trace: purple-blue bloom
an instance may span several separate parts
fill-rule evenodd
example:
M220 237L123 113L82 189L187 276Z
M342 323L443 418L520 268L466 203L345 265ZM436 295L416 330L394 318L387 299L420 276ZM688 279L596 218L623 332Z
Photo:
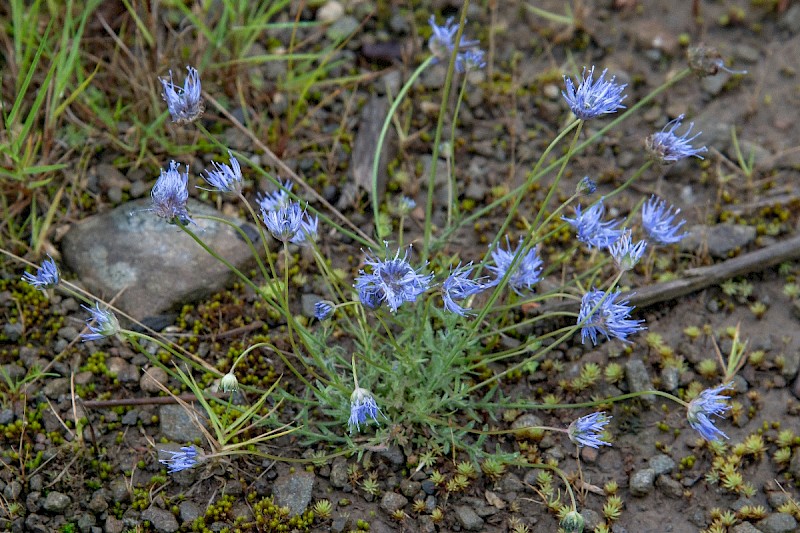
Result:
M652 195L649 200L642 206L642 223L645 230L649 237L658 244L667 245L676 243L683 239L688 233L684 233L678 234L679 229L686 223L685 219L673 224L674 220L680 212L680 210L667 205L666 201L659 199Z
M458 72L463 73L481 69L487 65L484 59L485 51L478 49L472 49L458 54L456 57L455 68Z
M576 194L592 194L596 191L597 187L596 182L587 176L584 176L578 183L576 187Z
M283 242L287 242L294 238L301 229L303 220L305 213L297 202L292 202L288 205L268 212L262 208L261 215L266 226L274 238Z
M639 261L643 255L647 244L644 240L640 240L637 244L633 244L630 230L624 230L622 236L609 247L609 252L613 258L618 268L625 271L632 269Z
M530 249L519 259L514 269L508 276L508 284L516 293L522 295L521 290L532 290L533 286L541 279L541 275L543 262L538 256L535 249ZM506 237L508 250L498 247L490 253L495 264L485 267L494 274L496 279L486 286L496 286L506 275L515 257L521 253L522 240L520 240L516 249L511 250L510 240Z
M626 301L615 302L621 292L617 291L606 296L606 292L598 289L592 289L583 296L577 323L581 325L581 339L584 344L587 337L591 338L593 345L597 345L597 337L598 333L604 336L609 340L613 337L627 343L627 336L645 329L642 320L630 319L630 312L635 308Z
M240 166L237 160L229 150L230 166L226 164L212 161L213 170L205 170L206 174L204 178L209 185L215 190L221 192L240 192L242 187L243 179Z
M198 452L195 445L180 447L180 451L164 450L160 450L162 453L171 454L171 457L166 459L159 459L159 462L167 466L169 474L192 468L198 464Z
M462 300L480 292L486 287L480 280L470 279L469 277L473 269L472 262L464 266L459 265L456 269L452 271L442 285L442 295L445 309L461 316L467 316L469 309L458 305L454 300Z
M315 215L309 215L306 211L301 220L300 228L296 234L289 241L298 245L312 245L310 244L318 239L318 217Z
M349 428L351 433L354 429L360 430L360 424L366 423L368 417L372 418L377 423L377 417L380 411L374 398L370 392L362 388L356 388L351 395L350 401L351 405L351 411L348 423Z
M421 274L411 266L407 260L408 250L401 259L398 251L394 258L390 259L387 252L386 260L380 260L368 254L366 255L365 264L371 266L372 272L368 274L362 269L355 281L355 285L362 303L368 307L375 308L385 301L391 312L396 312L397 308L404 302L413 302L421 294L429 289L433 274Z
M84 305L81 306L93 315L87 320L87 326L91 333L81 335L83 341L90 341L97 340L117 334L120 330L118 321L114 314L107 309L101 309L99 303L96 303L96 307L92 308Z
M607 416L605 412L596 412L574 420L570 425L568 429L568 435L571 441L578 446L588 446L596 449L600 446L611 446L611 444L602 440L601 437L605 427L610 421L612 417Z
M260 194L256 196L256 201L259 205L262 211L268 212L278 210L279 208L288 206L292 200L288 193L292 190L293 183L288 180L282 183L282 187L271 193Z
M203 111L203 106L201 92L201 85L198 72L194 67L187 66L188 74L182 89L173 83L172 72L169 73L169 80L159 78L163 88L162 97L166 102L173 121L179 124L189 123L193 121L201 115Z
M411 198L406 196L402 196L398 201L397 208L398 212L401 216L405 216L409 214L416 206L416 202Z
M334 309L333 303L327 300L319 300L314 305L314 317L319 320L324 320L330 316Z
M429 49L435 58L434 63L440 60L445 61L449 61L451 53L456 45L455 40L458 29L458 24L455 24L452 17L448 18L442 26L438 26L434 15L431 15L429 22L433 32L428 43ZM463 35L458 47L460 49L476 45L479 41L469 41L463 40Z
M560 217L576 229L578 240L588 245L590 247L605 248L617 241L623 231L615 228L620 222L614 220L606 222L602 222L602 218L606 212L602 200L584 211L582 211L580 205L575 208L575 218L571 219L565 216Z
M48 254L48 259L44 260L39 268L38 267L35 275L26 271L21 279L36 289L43 290L56 286L60 280L58 269L53 259Z
M688 128L681 137L675 134L676 129L680 127L684 116L682 113L680 116L666 124L662 131L653 134L648 137L646 141L646 148L655 158L665 163L678 161L687 157L693 156L702 159L704 158L698 154L708 151L706 147L695 148L689 144L703 132L699 132L690 137L694 122L690 123Z
M713 415L721 417L730 410L730 406L727 402L730 398L720 393L726 390L732 390L734 386L730 382L714 388L704 390L695 398L690 402L687 411L687 419L692 428L699 432L703 438L709 441L717 440L721 436L727 439L728 438L726 434L714 426L713 420L709 417Z
M581 120L586 120L594 118L600 115L613 113L624 106L620 103L627 97L622 93L627 84L620 85L614 82L615 76L608 80L603 79L608 69L604 69L596 81L593 81L594 66L587 72L584 66L582 79L577 88L571 79L564 75L566 90L561 92L574 114Z
M165 219L172 224L188 225L192 220L188 213L187 207L188 195L188 170L182 174L179 170L179 164L172 160L167 171L161 170L161 174L157 180L151 192L152 206L149 210L154 212L158 216Z

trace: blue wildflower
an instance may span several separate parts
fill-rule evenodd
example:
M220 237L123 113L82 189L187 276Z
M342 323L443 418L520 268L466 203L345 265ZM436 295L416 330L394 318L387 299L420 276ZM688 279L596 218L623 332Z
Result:
M351 433L354 429L360 430L360 424L366 423L368 417L372 418L375 422L378 422L377 417L380 411L374 398L370 392L362 388L358 387L352 392L350 400L351 406L351 413L348 421L348 425Z
M83 334L81 336L84 341L90 341L97 340L117 334L120 330L119 324L117 319L113 313L107 309L101 309L99 303L96 303L96 307L92 308L84 305L81 306L93 315L87 320L87 326L91 333Z
M683 239L688 233L677 233L686 222L684 219L673 225L673 221L679 214L680 210L667 205L666 201L651 196L649 200L643 205L641 214L643 227L650 238L658 244L667 245L676 243Z
M58 269L53 259L48 254L48 259L44 260L39 268L38 267L35 275L26 271L21 279L36 289L43 290L57 286L60 280Z
M464 266L459 265L456 269L451 271L449 275L442 285L442 295L445 309L461 316L467 316L469 309L458 305L454 300L462 300L480 292L487 287L480 280L470 279L469 276L474 268L471 262Z
M580 205L575 208L575 218L571 219L565 216L560 217L576 229L578 240L588 245L589 247L606 248L616 241L622 235L622 230L614 229L620 221L614 221L602 222L601 220L605 213L605 207L601 201L582 212Z
M259 205L262 211L268 212L278 210L279 208L288 206L292 201L292 200L288 193L292 190L293 183L288 180L280 184L283 186L274 192L256 196L256 201Z
M440 60L445 61L449 61L452 51L456 45L455 40L458 29L458 25L454 23L452 17L448 18L443 26L438 26L434 15L431 15L429 22L433 32L428 43L429 49L435 58L434 63ZM462 35L462 39L458 46L459 49L470 47L478 44L478 41L468 41L464 40Z
M478 49L474 49L459 53L456 57L455 68L458 72L463 73L482 69L486 64L484 57L485 54L483 50Z
M314 317L319 320L324 320L330 316L334 309L334 304L327 300L319 300L314 305Z
M587 176L584 176L578 183L576 187L576 194L592 194L597 190L597 185L595 181L591 179Z
M158 216L165 219L170 223L175 224L188 225L192 220L187 211L188 191L188 165L186 173L180 173L179 166L175 161L171 161L167 171L161 170L161 174L157 180L151 192L152 204L151 210Z
M714 426L713 420L709 417L713 415L721 417L731 408L727 403L729 397L719 394L723 391L733 389L733 385L730 382L714 388L704 390L695 398L690 402L687 411L687 419L692 428L699 432L706 441L712 441L717 440L721 436L727 439L728 438L726 434Z
M169 80L159 78L162 84L163 91L162 96L166 102L173 121L179 124L189 123L198 118L203 113L203 104L201 94L201 85L198 72L194 67L187 66L188 74L182 89L173 83L171 70L169 76Z
M532 290L533 286L541 279L541 275L543 262L538 256L535 249L530 249L521 257L508 278L508 284L516 293L521 295L521 290ZM511 250L509 238L506 236L508 251L499 247L491 252L492 258L495 264L487 266L488 270L494 273L496 279L487 286L494 286L499 284L511 266L515 256L521 253L522 239L515 250Z
M194 445L182 447L181 446L180 451L166 450L160 450L162 453L171 454L171 457L164 459L159 459L159 462L167 466L170 474L185 470L192 468L198 464L198 451Z
M619 269L624 271L631 270L639 261L643 255L647 244L643 239L634 245L632 241L630 230L624 230L622 235L619 239L609 246L609 251Z
M571 79L564 75L566 90L561 92L574 114L581 120L586 120L594 118L600 115L613 113L624 106L620 104L626 97L622 92L626 86L615 83L615 76L608 80L603 80L608 69L604 69L596 81L593 81L594 66L587 72L584 66L582 79L577 88Z
M574 420L570 425L568 429L568 435L571 441L578 446L588 446L596 449L600 446L611 446L611 444L602 440L600 440L605 427L610 421L612 417L607 416L605 412L596 412Z
M229 150L230 166L212 161L215 170L205 170L206 174L204 178L213 189L220 192L240 192L243 184L243 179L240 166L237 160Z
M274 238L283 242L287 242L294 238L301 229L304 216L305 213L297 202L292 202L288 205L269 212L262 209L261 213L264 223Z
M390 259L387 252L387 259L380 260L367 254L365 264L371 266L372 271L369 275L363 269L355 281L355 287L358 291L362 303L368 307L375 308L385 301L391 312L396 312L397 308L404 302L413 302L421 294L428 290L433 276L432 274L420 274L407 262L408 250L401 259L398 251L394 258Z
M318 217L315 215L310 215L305 212L301 220L300 228L294 236L289 241L298 245L309 245L318 239Z
M581 338L584 344L587 337L591 338L593 345L597 345L597 337L598 333L609 339L615 337L626 343L627 336L646 328L642 326L643 320L634 320L629 318L630 312L635 308L626 301L615 302L621 292L616 292L607 296L605 291L593 289L583 296L577 323L582 325Z
M702 159L704 158L698 154L708 151L705 146L695 149L690 143L702 133L701 131L690 137L694 122L690 123L688 128L684 134L680 136L675 135L676 129L680 127L684 116L683 114L666 124L662 130L649 136L646 141L646 147L653 157L662 162L668 163L677 161L692 156Z

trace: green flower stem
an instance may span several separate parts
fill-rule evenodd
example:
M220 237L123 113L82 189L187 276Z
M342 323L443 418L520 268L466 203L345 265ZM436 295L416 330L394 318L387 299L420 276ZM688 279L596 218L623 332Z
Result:
M268 246L267 232L265 231L260 219L258 217L251 205L240 191L238 195L241 202L245 206L249 213L259 234L263 248L264 248L265 257L268 257L270 252ZM260 270L264 279L269 279L269 276L265 266L259 254L255 252L255 249L245 232L236 226L246 238L246 242L251 245L251 250L254 254Z
M466 71L464 74L456 104L452 121L450 135L450 153L448 159L448 186L447 227L451 226L452 220L454 198L457 198L456 189L455 169L456 131L458 117L465 93L468 79Z
M391 123L393 117L406 95L415 82L426 68L430 65L434 58L430 56L418 66L400 90L389 109L377 140L373 161L371 178L373 215L376 230L379 225L379 214L380 200L378 197L378 171L381 154L385 142L385 138Z
M202 359L193 354L183 355L170 344L162 341L149 335L125 329L120 329L119 334L135 345L138 350L147 356L150 360L170 374L174 376L173 372L159 361L155 356L151 356L136 340L140 339L152 342L179 359L195 367L200 368L213 374L217 377L222 377L222 373Z
M503 408L510 409L546 410L583 408L600 406L606 404L611 404L638 397L651 395L663 397L681 405L686 408L689 408L689 403L672 394L657 390L647 390L623 394L614 397L591 401L567 404L536 404L524 402L511 402L503 404ZM480 408L496 408L497 404L490 402L476 402L473 407Z

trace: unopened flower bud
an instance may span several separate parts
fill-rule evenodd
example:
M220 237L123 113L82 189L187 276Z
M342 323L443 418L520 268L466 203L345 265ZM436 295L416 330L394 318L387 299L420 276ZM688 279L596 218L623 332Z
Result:
M233 373L229 372L223 376L219 383L218 389L225 393L234 392L238 390L238 381L236 377Z

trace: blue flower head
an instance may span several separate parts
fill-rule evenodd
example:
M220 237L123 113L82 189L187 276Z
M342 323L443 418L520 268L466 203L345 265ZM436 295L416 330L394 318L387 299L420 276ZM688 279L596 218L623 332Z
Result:
M687 411L687 419L692 428L699 432L706 441L711 441L718 440L720 436L728 439L727 435L716 427L710 416L713 415L721 417L731 409L727 402L729 400L728 396L719 394L724 391L733 389L733 385L730 382L714 388L704 390L695 398L690 402Z
M603 70L597 80L593 81L594 66L587 72L584 66L582 79L576 89L573 80L564 75L566 90L562 94L574 114L581 120L588 120L604 114L615 113L618 109L626 107L620 104L626 97L623 92L626 86L615 83L615 76L608 80L603 79L608 69Z
M314 317L319 320L324 320L330 316L334 309L334 304L327 300L319 300L314 305Z
M624 230L622 236L609 247L609 251L619 269L623 271L631 270L639 261L643 255L647 244L644 239L635 244L632 243L631 230Z
M48 254L48 259L44 260L39 268L38 267L35 275L29 272L24 273L21 279L36 289L43 290L56 286L60 280L58 269L53 259Z
M457 72L464 73L482 69L486 64L484 57L485 54L483 50L477 49L471 49L458 54L456 57L455 68Z
M521 290L532 290L533 286L540 281L543 262L538 256L535 249L530 249L521 257L508 277L508 284L516 293L522 295ZM495 264L487 266L488 270L494 273L495 279L489 286L495 286L505 277L515 257L521 253L522 240L520 240L516 249L512 250L508 237L506 237L508 251L499 247L491 252L492 258Z
M469 277L474 267L471 262L463 267L460 265L450 272L450 274L442 284L442 295L444 303L444 308L448 311L465 317L468 313L469 309L461 306L454 301L457 300L462 300L480 292L487 287L478 279L470 279Z
M161 174L157 180L151 192L152 206L149 210L153 211L156 215L167 220L170 224L179 224L185 226L193 221L187 211L188 191L188 170L182 174L179 170L179 166L175 161L171 161L167 171L161 170Z
M162 97L166 102L173 121L179 124L183 124L191 122L198 118L203 113L203 104L201 94L201 85L199 75L197 70L191 66L187 66L188 74L182 89L173 83L172 74L170 70L169 80L159 78L163 88Z
M269 212L262 209L261 213L264 223L274 238L283 242L288 242L295 237L302 227L302 224L305 213L297 202L292 202L288 205Z
M403 216L407 216L416 206L416 202L411 198L407 196L401 196L397 204L397 211L399 215Z
M665 245L673 244L678 242L688 235L686 232L678 234L678 232L686 222L685 219L673 224L674 219L678 216L680 210L667 205L666 201L651 196L649 200L643 205L641 214L643 227L650 238L658 244Z
M360 424L367 423L367 417L371 418L377 423L377 417L380 411L374 398L370 392L363 388L357 387L353 392L350 399L351 409L348 425L351 433L354 429L360 430Z
M688 128L681 137L674 133L681 125L684 115L680 116L666 124L662 131L653 134L648 137L645 144L647 149L655 159L664 163L671 163L692 156L702 159L704 158L698 154L708 151L706 147L694 148L690 143L702 133L701 131L690 137L694 122L690 123Z
M410 265L407 259L408 250L401 259L398 251L394 258L389 258L388 251L385 260L374 258L367 253L365 264L371 266L371 274L361 270L355 281L355 285L362 303L369 308L376 308L384 301L393 313L402 303L415 301L417 297L427 291L433 278L433 274L421 274Z
M92 308L84 305L81 306L93 315L87 320L87 326L91 333L83 334L81 336L84 341L92 341L115 335L120 331L118 320L112 312L107 309L101 309L99 303L96 303L96 307Z
M281 188L271 193L260 194L256 196L256 201L263 212L268 212L278 210L279 208L288 206L292 201L292 200L288 193L292 190L293 183L288 180L281 183Z
M596 412L574 420L570 425L568 429L568 435L571 441L579 447L586 446L598 449L600 446L611 446L611 444L601 439L605 426L609 423L612 417L607 416L605 412Z
M318 217L315 215L309 215L306 211L301 220L300 228L294 236L289 241L298 245L310 245L318 239Z
M584 176L578 183L576 187L576 194L582 195L583 194L592 194L596 191L597 187L596 182L587 176Z
M590 247L606 248L616 241L622 235L622 230L615 229L619 222L614 220L606 222L602 222L602 218L606 212L602 200L584 211L582 211L580 205L575 208L575 218L561 217L561 219L569 223L577 232L577 239Z
M209 185L215 190L221 192L240 192L243 184L243 180L240 166L237 160L229 150L230 162L230 166L212 161L213 170L205 170L206 174L204 178Z
M610 340L613 336L626 343L628 336L645 329L642 325L643 321L630 319L630 313L634 307L628 304L628 301L616 301L621 292L617 291L606 296L606 292L597 289L593 289L583 296L577 324L582 324L581 339L584 344L587 337L591 338L593 345L597 345L597 337L598 333Z
M171 457L164 459L159 459L159 462L167 466L170 474L193 468L198 464L198 449L193 445L189 446L181 447L180 451L164 450L159 451L166 454L171 454Z
M435 58L434 62L441 61L449 61L451 55L453 50L456 45L455 40L458 30L458 24L455 24L452 17L448 18L443 26L438 26L434 15L431 15L429 22L433 32L428 43L429 49ZM468 41L464 40L462 35L462 39L458 46L459 49L465 48L477 45L479 41Z

